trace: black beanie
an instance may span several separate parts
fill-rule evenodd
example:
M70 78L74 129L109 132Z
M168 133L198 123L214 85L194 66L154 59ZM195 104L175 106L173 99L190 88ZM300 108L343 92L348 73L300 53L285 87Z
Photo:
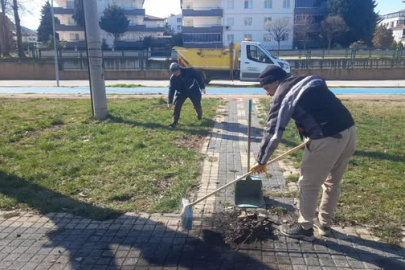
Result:
M268 65L265 69L260 75L259 78L260 86L262 87L267 84L273 83L273 82L278 80L282 80L287 77L287 73L281 68L279 66L273 65Z

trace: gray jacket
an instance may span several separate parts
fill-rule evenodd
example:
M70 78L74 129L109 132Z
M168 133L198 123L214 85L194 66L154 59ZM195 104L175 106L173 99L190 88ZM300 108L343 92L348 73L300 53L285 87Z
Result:
M278 87L270 105L270 109L266 126L264 130L260 148L257 158L257 163L261 164L265 164L276 149L282 137L284 131L291 118L294 119L301 137L307 137L313 140L331 136L335 136L344 130L354 125L354 121L350 113L347 109L340 101L328 88L325 82L322 78L315 76L303 76L301 77L290 77L282 81Z

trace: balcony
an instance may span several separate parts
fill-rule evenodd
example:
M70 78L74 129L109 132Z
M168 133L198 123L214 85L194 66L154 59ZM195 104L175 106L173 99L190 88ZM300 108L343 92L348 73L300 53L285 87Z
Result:
M68 25L60 24L56 24L55 26L55 30L58 31L83 31L85 30L81 27L77 25Z
M217 25L213 26L204 26L200 27L188 26L183 26L182 28L182 32L185 33L222 33L223 31L223 26Z
M165 28L163 27L146 27L146 25L129 25L127 31L131 31L135 32L139 31L140 32L164 32L165 30Z
M126 9L124 12L125 15L128 16L132 16L130 15L134 16L138 15L141 16L145 16L145 9Z
M74 11L73 9L64 8L60 7L54 7L54 12L55 16L57 14L62 14L62 15L64 14L73 15Z
M182 16L185 17L222 17L223 15L223 10L219 8L214 8L212 9L183 9L182 12Z

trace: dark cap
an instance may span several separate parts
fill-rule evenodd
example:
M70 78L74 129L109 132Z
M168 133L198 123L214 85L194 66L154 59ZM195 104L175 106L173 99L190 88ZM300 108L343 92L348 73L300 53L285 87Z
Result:
M169 68L172 73L178 70L180 70L180 66L176 63L175 62L171 63Z
M279 66L273 65L268 65L265 69L260 75L259 78L260 86L263 87L264 85L272 83L278 80L282 80L287 77L287 73L281 68Z

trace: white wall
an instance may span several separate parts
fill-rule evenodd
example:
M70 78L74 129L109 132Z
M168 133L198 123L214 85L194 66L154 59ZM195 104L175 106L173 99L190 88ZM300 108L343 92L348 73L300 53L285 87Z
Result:
M395 40L398 44L398 42L402 42L404 46L405 44L404 34L404 29L400 29L396 30L393 30L394 41Z
M182 8L184 9L188 9L189 6L190 8L191 9L206 9L217 8L221 7L221 0L184 0L183 3ZM242 0L237 0L240 1Z
M396 18L385 19L380 22L379 25L383 25L387 27L389 29L391 29L399 25L398 22L400 18L398 17Z
M222 21L221 17L184 17L183 20L183 26L205 27L215 26L222 25Z

